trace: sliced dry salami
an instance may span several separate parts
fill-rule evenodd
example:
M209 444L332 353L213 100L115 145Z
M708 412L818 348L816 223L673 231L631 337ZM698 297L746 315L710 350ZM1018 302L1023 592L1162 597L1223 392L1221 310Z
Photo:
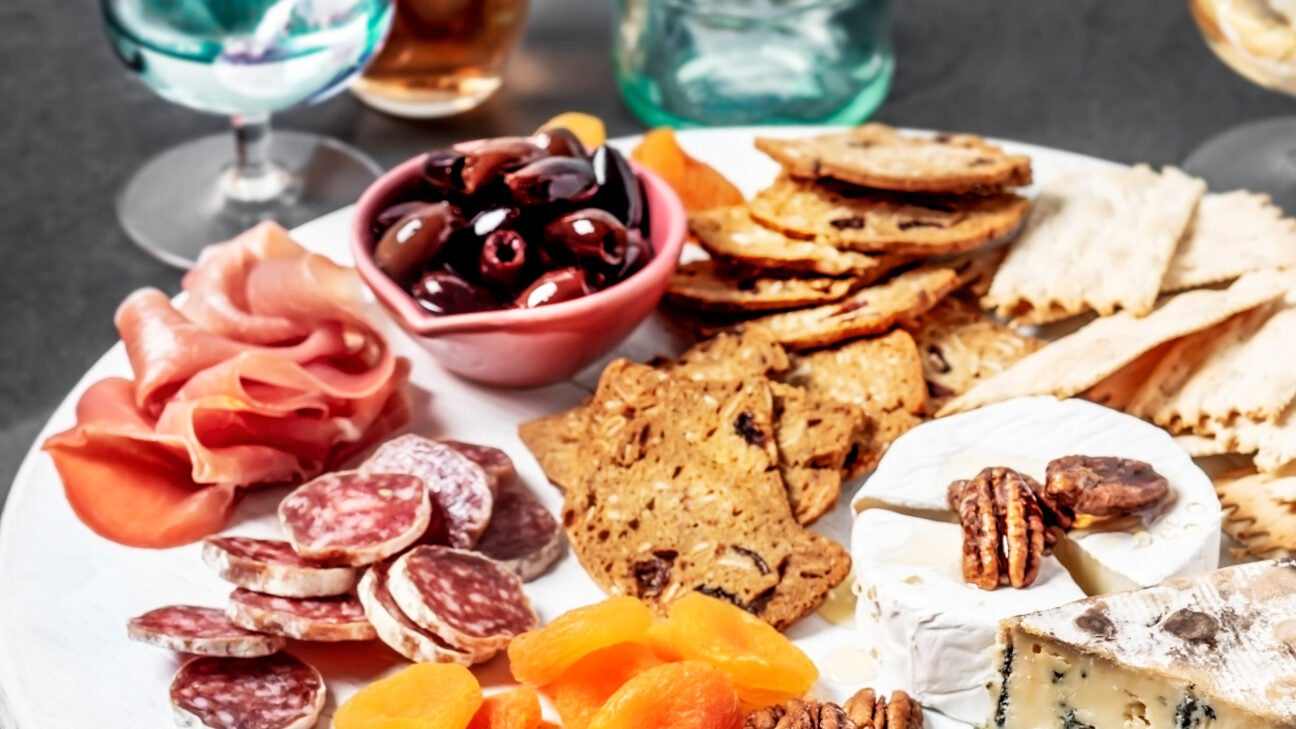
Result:
M514 481L502 486L496 499L490 523L475 547L476 550L513 570L526 582L543 574L562 556L566 542L565 534L552 514L523 484Z
M206 727L210 729L308 729L318 722L325 702L326 688L322 677L316 669L291 656L283 653L254 659L196 658L182 666L171 682L170 694L178 725L185 727Z
M493 493L498 497L500 489L513 483L517 476L515 468L511 459L503 450L493 447L446 439L441 439L440 442L454 449L475 462L483 469L488 476Z
M178 605L155 609L128 621L128 636L134 640L179 652L206 656L248 658L269 655L281 649L286 643L284 638L247 630L236 625L218 608Z
M346 594L358 583L358 570L352 567L340 566L331 567L300 557L287 541L243 537L208 537L203 544L203 560L216 569L220 577L240 587L262 593L291 598L321 597Z
M436 634L451 645L473 653L504 648L514 636L536 627L537 617L517 575L495 561L473 552L438 546L419 546L401 556L392 564L388 585L393 598L402 611L420 626Z
M401 655L415 662L455 663L468 666L488 660L495 654L494 650L480 654L464 651L451 646L435 634L418 626L397 606L388 589L387 584L390 562L384 561L371 566L359 582L358 595L367 616L379 639Z
M279 515L293 549L302 557L334 564L356 566L371 564L402 550L415 542L428 529L432 512L428 488L422 479L406 473L348 471L325 474L303 485L284 498L279 507Z
M239 588L231 593L226 611L231 622L243 628L305 641L322 642L357 641L372 640L377 637L358 599L351 595L317 598L297 599L266 595Z
M362 472L408 474L423 479L445 522L446 533L450 546L467 549L474 545L490 521L494 499L486 472L474 461L450 446L415 435L405 435L386 442L359 467Z

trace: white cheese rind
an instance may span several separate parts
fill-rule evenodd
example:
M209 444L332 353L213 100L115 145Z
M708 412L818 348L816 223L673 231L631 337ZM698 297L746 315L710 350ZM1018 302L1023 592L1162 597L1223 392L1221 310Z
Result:
M866 644L878 652L879 690L904 689L926 706L968 723L982 722L991 707L986 687L997 669L992 654L1001 620L1018 614L1056 606L1082 598L1084 594L1055 559L1045 558L1037 583L1024 590L1005 588L987 592L964 582L961 571L962 533L958 526L880 510L868 510L857 516L852 537L852 556L860 593L856 623Z
M1069 536L1079 556L1073 559L1063 551L1069 569L1095 572L1080 581L1104 591L1152 586L1173 577L1201 574L1218 567L1221 509L1211 481L1165 431L1144 421L1087 401L1076 399L1059 400L1048 396L1021 398L922 424L897 439L851 503L857 512L875 507L951 519L945 494L950 481L969 478L988 466L1008 466L1042 481L1048 461L1067 455L1114 456L1146 461L1171 483L1173 497L1143 516L1143 525L1124 531L1073 531Z

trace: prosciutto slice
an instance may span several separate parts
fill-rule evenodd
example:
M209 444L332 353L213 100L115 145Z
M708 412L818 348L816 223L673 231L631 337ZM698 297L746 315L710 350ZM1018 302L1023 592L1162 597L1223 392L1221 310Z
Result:
M228 242L208 248L182 282L187 296L178 307L160 290L135 291L122 304L115 319L134 375L132 379L111 378L92 384L78 401L76 426L45 441L74 512L95 532L118 543L146 547L167 547L194 541L222 528L241 488L260 484L301 482L348 460L406 422L409 413L403 390L409 363L395 355L363 314L360 283L353 271L302 249L281 227L267 222Z

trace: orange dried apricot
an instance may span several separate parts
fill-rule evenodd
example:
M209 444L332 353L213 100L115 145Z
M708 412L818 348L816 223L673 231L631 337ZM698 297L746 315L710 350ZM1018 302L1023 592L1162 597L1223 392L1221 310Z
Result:
M679 145L673 130L665 126L647 132L631 154L631 158L656 173L676 191L687 211L692 212L723 206L744 204L745 199L741 191L714 168L687 154Z
M665 662L683 661L684 657L673 643L674 638L663 621L657 621L647 631L644 641L656 656Z
M558 114L540 126L539 130L554 128L565 128L574 134L587 150L593 150L606 142L607 136L604 122L597 116L582 112L571 111Z
M595 650L619 643L641 641L654 620L651 610L634 597L613 597L596 604L575 609L564 613L542 628L524 633L514 638L507 649L513 677L520 682L539 685L550 683L582 657Z
M363 688L340 706L334 716L332 725L338 729L464 729L482 704L482 692L477 679L467 668L453 664L420 663L412 665L387 678L374 682Z
M728 602L697 593L690 593L670 605L668 617L656 637L672 646L685 660L705 662L719 669L731 678L742 700L748 704L771 704L802 696L818 678L818 670L810 659L787 638L765 622Z
M590 721L611 695L631 678L664 662L647 646L641 643L620 643L590 653L580 659L549 685L548 690L566 729L586 729Z
M673 729L737 729L742 723L744 715L730 678L707 664L686 661L666 664L649 669L630 679L612 695L592 718L587 729L660 729L667 726Z
M538 729L542 721L542 711L537 692L530 687L519 687L503 692L487 696L468 724L467 729Z

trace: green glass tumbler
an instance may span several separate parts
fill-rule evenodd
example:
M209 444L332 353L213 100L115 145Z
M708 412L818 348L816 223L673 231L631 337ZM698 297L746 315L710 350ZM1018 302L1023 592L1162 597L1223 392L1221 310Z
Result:
M890 40L890 0L618 0L613 57L620 91L629 106L647 125L680 127L758 124L855 124L869 117L884 100L892 79L894 56Z

